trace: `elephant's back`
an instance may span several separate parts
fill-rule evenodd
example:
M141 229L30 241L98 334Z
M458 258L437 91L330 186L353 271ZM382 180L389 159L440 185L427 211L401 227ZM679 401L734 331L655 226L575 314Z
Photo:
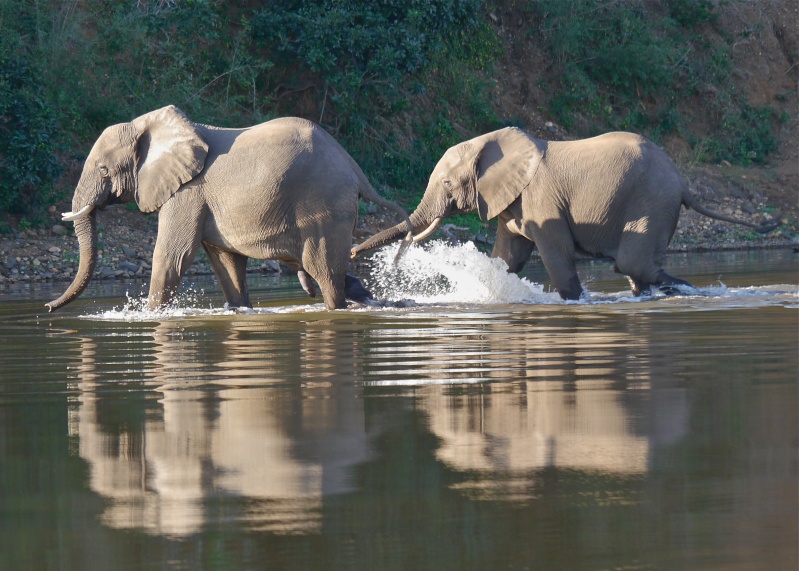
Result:
M361 175L360 169L352 158L334 137L317 124L305 119L294 117L283 117L249 128L246 135L259 149L261 158L268 157L277 166L308 173L316 169L323 169L332 173L349 173Z
M203 135L209 143L210 149L205 177L213 180L218 173L224 173L226 178L232 177L255 181L273 180L283 182L287 178L303 178L312 179L327 171L332 182L343 183L357 187L366 179L357 164L333 137L317 124L305 119L294 117L279 118L244 129L223 129L207 127Z
M206 169L205 178L206 195L214 215L225 210L240 212L277 209L290 218L303 217L302 213L310 210L328 212L332 218L340 217L349 218L356 215L359 189L365 178L350 157L334 139L318 125L301 118L288 117L272 120L246 129L236 130L219 130L209 133L213 140L209 142L214 164Z
M657 173L660 177L667 171L676 170L671 160L662 149L641 135L627 132L610 132L591 138L574 141L552 142L548 143L547 166L568 181L568 185L579 195L591 194L590 189L604 188L607 199L615 192L622 192L641 178ZM593 199L603 199L603 193Z
M564 202L570 203L571 209L586 210L585 215L599 217L605 216L613 201L617 198L616 193L625 189L625 183L639 175L642 167L642 160L647 151L647 139L634 134L623 132L611 132L592 138L574 141L550 142L545 158L547 168L553 176L552 180L557 185Z
M554 155L587 169L594 168L600 168L611 163L618 169L618 161L622 160L629 164L640 161L649 146L654 146L645 137L629 132L609 132L595 137L573 141L549 142L549 146Z
M577 242L587 251L613 255L621 234L628 223L646 218L654 223L671 226L679 211L684 181L664 151L642 136L624 132L612 132L581 141L550 143L550 168L556 168L561 174L559 189L563 204L567 204L572 228ZM558 164L552 167L553 157Z
M231 154L240 160L246 157L271 165L278 169L286 169L304 154L308 154L314 152L317 126L308 120L292 117L285 117L272 120L243 130L237 135L230 149Z

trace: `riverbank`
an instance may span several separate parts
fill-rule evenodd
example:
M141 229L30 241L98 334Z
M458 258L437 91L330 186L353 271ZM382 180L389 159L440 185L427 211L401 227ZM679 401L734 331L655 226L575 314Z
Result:
M761 235L748 228L723 222L700 215L692 210L683 210L669 250L682 252L758 248L799 247L799 206L797 202L796 169L788 160L773 168L739 168L722 165L697 167L689 173L692 190L704 205L718 212L758 224L779 220L782 226L768 234ZM47 223L38 228L17 228L13 234L0 235L0 285L20 282L71 281L78 267L78 247L71 223L60 223L60 209L68 210L70 205L65 203L49 209ZM132 205L111 207L98 213L98 235L99 255L94 279L117 279L148 278L151 271L153 250L157 234L157 215L144 216ZM359 242L395 222L394 214L370 207L369 212L360 219L354 235L354 243ZM455 231L454 236L460 240L472 240L489 251L494 230L487 226L483 232ZM287 270L273 261L249 260L248 272L274 273ZM213 273L202 250L188 271L187 275L204 275ZM445 238L440 230L434 237Z
M0 285L20 282L57 281L70 282L78 268L77 241L71 231L51 230L28 230L15 236L0 239ZM95 279L117 279L148 278L151 271L153 249L157 233L156 216L147 217L121 208L109 209L98 214L99 236L100 247ZM799 241L787 231L778 229L767 235L759 235L746 229L703 217L691 212L683 212L670 249L674 251L696 251L755 248L799 247ZM356 231L356 242L391 223L391 215L375 214L366 216ZM272 261L250 260L247 272L264 273L276 273L287 269ZM188 271L187 275L204 275L213 273L202 251ZM479 235L461 235L461 239L472 239L490 248L491 237ZM735 202L718 210L741 216L741 206ZM758 221L767 221L774 217L766 212L746 217Z

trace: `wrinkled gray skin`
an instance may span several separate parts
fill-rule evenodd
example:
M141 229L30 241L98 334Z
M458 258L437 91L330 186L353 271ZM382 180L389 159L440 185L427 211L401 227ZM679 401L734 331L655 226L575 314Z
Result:
M251 307L245 277L247 258L280 260L297 271L302 285L311 296L316 295L311 277L319 284L327 308L344 308L350 288L355 299L364 294L357 279L347 275L352 234L357 218L359 197L399 211L410 226L406 213L398 206L379 197L353 159L326 131L306 120L286 117L244 129L225 129L192 123L173 105L146 114L128 123L110 126L100 136L88 156L72 201L72 211L63 218L74 221L80 249L80 265L72 284L62 296L46 305L52 312L78 297L91 279L97 259L96 209L114 203L135 201L144 213L159 211L158 236L153 255L152 276L148 301L151 309L168 303L201 246L205 251L230 307Z
M668 291L670 286L690 284L665 272L663 266L666 250L674 232L682 204L707 216L751 227L761 232L771 231L777 224L764 227L717 214L702 207L690 192L686 180L663 151L645 138L630 133L616 132L584 140L565 142L536 140L517 128L506 128L461 143L449 149L435 167L422 200L410 218L416 234L427 235L441 219L453 214L477 210L483 220L498 218L498 229L492 256L502 258L512 272L519 272L536 246L554 286L564 299L578 299L583 291L575 268L575 255L579 253L614 259L616 271L628 276L634 295L641 295L656 286ZM394 241L403 236L404 228L399 225L375 235L352 250L352 256Z

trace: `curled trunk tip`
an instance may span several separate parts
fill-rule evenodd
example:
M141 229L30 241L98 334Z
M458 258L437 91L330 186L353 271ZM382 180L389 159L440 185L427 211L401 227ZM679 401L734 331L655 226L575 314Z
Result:
M85 289L90 281L96 265L97 257L97 240L96 211L92 210L88 215L75 221L75 232L79 242L79 266L74 279L65 292L58 298L46 304L49 312L53 312L76 299Z

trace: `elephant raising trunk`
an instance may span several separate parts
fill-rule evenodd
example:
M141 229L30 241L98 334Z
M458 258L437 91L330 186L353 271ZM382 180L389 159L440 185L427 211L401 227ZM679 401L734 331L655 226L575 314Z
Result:
M705 216L750 227L761 233L771 232L779 225L779 221L760 225L713 212L701 205L671 159L658 147L643 137L630 133L616 132L585 140L561 142L539 140L516 128L506 128L465 141L447 150L434 169L419 207L410 216L416 241L432 233L441 219L455 213L477 212L483 221L497 219L497 232L491 256L506 261L510 272L520 272L535 247L555 287L563 299L579 299L583 292L574 262L578 253L612 259L617 272L627 276L633 294L642 295L656 287L668 292L679 286L691 286L687 282L666 273L663 268L667 248L677 225L681 206L691 208ZM351 250L351 256L395 241L402 236L402 225L397 225L373 236Z
M52 312L69 303L79 296L85 289L92 277L96 264L98 252L97 243L97 234L96 211L92 209L90 212L75 220L75 232L79 242L79 265L76 275L68 288L59 298L46 304L47 309Z
M403 221L374 235L362 243L352 248L350 257L355 258L358 254L381 247L404 237L406 244L423 240L433 233L444 217L440 215L436 216L427 214L428 210L422 205L410 215L409 223L412 228L411 232L406 235L408 221ZM399 252L403 251L402 247Z

